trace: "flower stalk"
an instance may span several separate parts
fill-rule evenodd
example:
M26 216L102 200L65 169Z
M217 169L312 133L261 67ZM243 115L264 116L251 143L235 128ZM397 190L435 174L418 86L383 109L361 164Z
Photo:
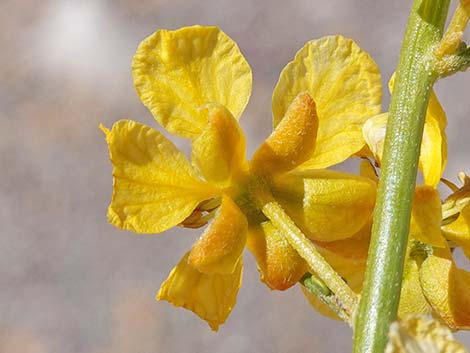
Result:
M470 66L470 47L466 45L463 39L463 34L467 26L470 19L470 1L466 0L460 0L459 4L442 39L434 52L436 60L435 65L436 70L439 77L445 77L453 74L459 71L466 71Z
M433 51L441 40L450 0L415 0L411 12L402 47L390 109L390 114L385 141L381 172L370 247L364 286L356 318L353 348L353 353L380 353L385 351L390 325L396 318L401 288L404 262L410 222L412 198L414 191L426 110L431 91L438 74L433 64L435 60Z
M469 21L470 15L470 1L466 0L460 0L459 4L439 45L435 51L435 55L437 59L442 59L446 55L455 53L463 42L463 33Z

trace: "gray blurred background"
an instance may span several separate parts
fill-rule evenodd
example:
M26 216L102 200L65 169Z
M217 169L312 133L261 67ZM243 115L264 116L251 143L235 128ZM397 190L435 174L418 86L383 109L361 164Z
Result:
M155 292L168 273L200 233L177 228L162 235L141 236L119 231L106 223L106 211L112 188L111 167L104 138L98 128L100 121L108 126L118 119L131 118L156 127L156 123L137 98L131 81L130 62L138 42L158 28L174 29L193 24L218 25L237 42L252 67L254 78L252 97L241 123L249 138L249 155L271 130L270 97L280 71L306 41L326 35L339 33L355 39L377 61L385 83L394 70L411 1L363 0L240 0L174 1L88 0L0 0L0 7L0 294L0 353L55 353L248 352L350 352L352 334L347 325L322 317L311 309L297 287L285 292L272 292L260 283L253 258L247 253L243 285L236 306L226 324L215 334L192 313L154 300ZM455 181L457 171L470 171L468 132L470 128L470 73L457 75L437 84L436 89L449 117L449 161L446 176ZM469 335L460 333L459 338L470 344ZM388 92L384 89L384 110L388 105ZM188 145L178 139L177 144L187 152Z

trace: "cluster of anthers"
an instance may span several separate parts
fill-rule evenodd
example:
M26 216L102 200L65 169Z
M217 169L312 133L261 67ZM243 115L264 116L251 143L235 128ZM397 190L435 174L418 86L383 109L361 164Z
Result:
M311 304L323 314L349 320L351 313L331 283L322 280L322 270L331 267L351 290L354 304L361 290L368 248L387 117L387 113L380 114L382 88L379 70L371 57L352 40L339 36L326 37L308 42L282 71L273 93L272 108L274 130L247 162L245 138L238 121L249 99L252 82L251 70L236 44L217 27L192 26L173 31L159 30L140 43L132 64L133 79L139 97L161 126L172 134L189 139L192 145L190 160L157 130L130 120L117 121L110 130L103 127L113 166L114 188L108 215L109 222L119 228L145 234L160 233L176 226L196 228L209 224L201 236L170 273L158 292L157 298L191 310L207 322L214 331L225 321L233 307L241 284L243 263L242 254L246 246L255 257L263 282L272 289L285 290L300 282L317 283L321 290L315 291L312 285L302 286ZM462 174L462 188L444 180L453 193L443 202L437 189L447 160L446 115L433 92L427 113L419 165L423 178L415 193L399 315L433 314L453 329L470 328L470 273L458 268L452 258L452 251L459 246L470 258L470 180ZM359 176L329 169L350 158L362 158ZM327 265L320 268L301 251L305 247L315 249ZM296 243L291 232L305 235L308 245Z

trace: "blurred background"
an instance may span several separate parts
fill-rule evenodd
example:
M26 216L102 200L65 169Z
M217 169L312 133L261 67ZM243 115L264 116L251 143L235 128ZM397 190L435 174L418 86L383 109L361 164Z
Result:
M271 130L270 99L280 71L306 41L326 35L339 33L355 39L378 62L385 84L395 67L411 1L363 0L237 0L154 0L150 1L114 0L1 0L0 7L0 210L0 353L55 353L248 352L348 352L351 348L351 331L345 324L322 317L311 309L297 287L285 292L272 292L259 281L255 264L250 254L246 254L246 269L237 304L225 325L215 334L192 313L153 299L157 288L201 231L177 229L156 236L140 236L118 230L106 223L106 211L112 188L111 166L106 145L98 124L109 126L118 119L131 118L156 127L156 123L137 98L131 81L130 62L138 42L159 28L173 29L194 24L218 25L237 42L252 68L254 77L252 98L242 120L242 125L248 136L250 155ZM455 182L458 170L470 171L468 136L470 130L469 73L456 75L437 84L436 90L448 114L449 160L446 176ZM470 335L463 333L458 336L470 346ZM384 111L388 105L388 92L384 89ZM186 151L188 146L178 139L177 144Z

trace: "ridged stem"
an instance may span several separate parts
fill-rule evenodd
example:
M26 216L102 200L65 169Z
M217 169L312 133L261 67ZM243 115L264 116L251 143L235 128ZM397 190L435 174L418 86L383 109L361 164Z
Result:
M450 0L415 0L411 12L402 46L392 98L383 154L377 202L375 210L371 241L363 291L356 317L353 347L353 353L383 353L387 344L390 325L396 318L400 295L406 246L408 237L412 200L414 192L421 142L427 106L433 85L437 77L433 64L435 60L433 51L441 39Z

